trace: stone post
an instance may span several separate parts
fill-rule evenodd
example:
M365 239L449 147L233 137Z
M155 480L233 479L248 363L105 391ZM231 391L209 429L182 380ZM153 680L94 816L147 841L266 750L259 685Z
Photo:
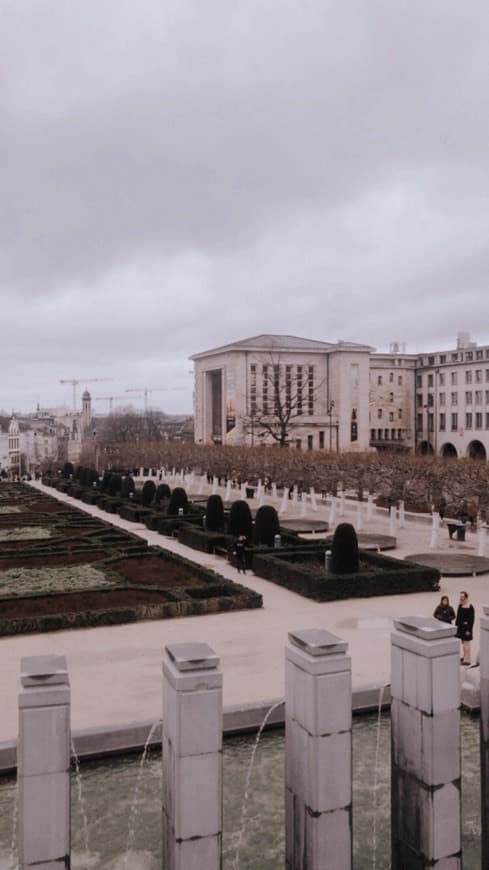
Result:
M162 740L163 790L163 867L167 870L218 870L221 866L222 831L222 674L219 667L219 658L206 643L178 643L166 646L166 656L163 661L163 717Z
M287 510L288 504L289 489L286 487L284 487L283 490L282 498L279 510L279 515L283 515Z
M373 497L370 493L367 498L367 517L366 515L367 522L369 522L373 520L373 511L374 507L373 502Z
M314 512L318 511L317 499L314 487L310 487L310 491L311 507Z
M329 531L331 532L336 520L336 499L332 494L331 500L328 522Z
M438 546L438 539L439 525L440 519L438 513L434 512L432 514L432 527L430 543L430 549L436 549Z
M226 488L224 498L225 501L230 501L231 499L231 480L229 477L226 484Z
M19 705L18 773L18 812L17 825L18 859L20 870L34 867L38 870L59 870L70 867L70 689L65 657L56 655L21 658Z
M389 510L389 533L391 536L395 536L397 531L396 524L396 506L391 506Z
M358 500L357 504L356 527L356 531L359 532L363 527L363 517L362 502Z
M278 498L277 493L277 485L274 481L271 486L271 489L272 499L276 500Z
M451 870L461 869L461 770L459 641L454 637L456 628L429 617L408 617L394 621L395 630L392 635L391 658L391 741L392 760L391 781L391 806L392 868L416 870L435 867Z
M346 652L347 644L324 629L311 629L289 633L289 643L286 649L286 870L349 870L352 865L352 855L351 682L351 661Z
M484 606L484 615L480 621L480 742L481 764L481 821L482 833L481 844L482 858L481 867L487 867L489 858L489 607Z
M405 521L405 505L404 500L400 500L399 503L399 508L398 512L399 520L399 526L400 528L404 528L406 524Z

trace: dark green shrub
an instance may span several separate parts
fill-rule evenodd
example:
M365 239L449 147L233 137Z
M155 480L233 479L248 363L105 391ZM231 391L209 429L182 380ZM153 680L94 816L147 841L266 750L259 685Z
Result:
M111 496L115 496L119 494L121 490L122 482L122 476L117 473L111 473L108 486L108 494Z
M213 494L208 497L206 509L206 518L205 525L207 531L214 532L221 532L224 528L224 505L221 496L218 494Z
M99 476L98 472L94 469L90 469L88 473L88 486L92 487L93 488L94 483L98 484L99 480Z
M65 462L62 471L62 477L65 479L70 479L70 478L74 473L74 467L72 463L70 462Z
M159 504L163 500L169 500L171 496L171 490L168 484L163 483L158 485L155 495L155 504Z
M181 507L183 510L184 514L186 514L188 510L188 500L186 492L182 487L176 487L171 494L171 495L168 507L168 516L177 516Z
M152 503L155 497L156 489L155 483L151 480L146 480L142 488L141 502L144 507L149 507Z
M237 500L232 503L229 516L228 525L228 533L235 537L243 534L250 541L252 537L252 516L250 508L248 504L245 500Z
M264 545L272 547L274 543L274 536L280 533L280 524L278 514L275 508L270 505L263 505L258 510L255 517L254 540L257 545Z
M131 476L123 477L121 488L121 494L123 498L129 498L129 495L135 491L135 484L133 479Z
M103 474L101 485L101 491L105 493L106 492L108 491L109 484L111 476L111 472L110 472L106 470Z
M358 541L356 532L353 526L348 523L340 523L337 527L334 534L332 546L331 567L331 572L338 574L349 574L359 571L359 560Z

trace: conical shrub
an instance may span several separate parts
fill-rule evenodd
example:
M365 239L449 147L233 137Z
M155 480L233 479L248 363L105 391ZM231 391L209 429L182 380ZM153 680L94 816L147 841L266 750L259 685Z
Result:
M263 505L256 512L254 533L255 544L262 545L273 547L275 535L280 534L280 523L277 511L272 505Z
M357 534L353 526L348 523L342 523L337 526L334 534L332 546L331 565L331 573L344 574L359 572L359 555Z
M168 508L168 515L177 516L181 507L183 509L184 515L188 510L188 500L186 492L182 487L176 487L172 492Z
M240 535L245 535L249 542L251 540L253 527L251 510L248 503L244 500L236 500L231 505L228 523L228 533L236 538Z
M224 530L224 505L221 496L218 494L213 494L208 497L206 509L206 519L205 524L208 531L218 532Z

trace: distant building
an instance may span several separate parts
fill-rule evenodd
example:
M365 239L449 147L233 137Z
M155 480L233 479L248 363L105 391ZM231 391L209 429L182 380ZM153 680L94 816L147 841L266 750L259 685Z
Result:
M195 379L194 400L195 442L206 443L257 445L279 443L272 435L280 431L284 417L290 416L286 429L288 443L300 449L332 449L340 451L362 451L369 448L369 359L373 347L344 341L331 343L290 336L263 334L193 355Z

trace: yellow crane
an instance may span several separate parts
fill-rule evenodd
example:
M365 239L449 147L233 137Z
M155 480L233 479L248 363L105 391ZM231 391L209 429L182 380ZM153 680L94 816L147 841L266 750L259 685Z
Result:
M113 379L109 378L90 378L88 379L60 379L60 384L65 384L67 383L72 384L73 390L73 409L76 413L77 386L80 384L86 385L84 384L103 381L109 381Z

